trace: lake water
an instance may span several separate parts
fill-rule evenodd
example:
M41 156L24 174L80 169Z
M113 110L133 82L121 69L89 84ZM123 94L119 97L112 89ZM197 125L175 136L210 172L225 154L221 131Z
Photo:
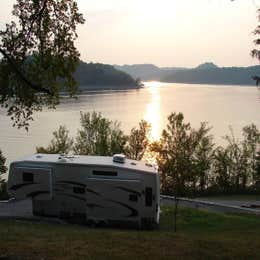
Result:
M34 119L28 133L24 130L18 130L12 127L11 121L5 114L3 110L0 110L0 148L9 162L29 154L35 153L35 146L46 146L52 138L52 132L57 129L60 125L66 125L73 137L80 126L79 121L80 115L80 111L96 111L100 112L107 118L120 121L122 129L128 134L132 127L137 126L140 119L145 119L151 123L152 127L152 135L154 139L158 138L167 121L167 116L172 112L183 112L185 117L185 121L190 122L193 127L198 127L201 121L207 121L213 128L211 132L215 137L215 142L219 144L223 144L222 136L229 133L229 125L233 128L235 135L239 138L243 126L254 122L260 129L260 91L255 87L227 86L201 85L180 84L153 82L146 82L144 88L138 90L118 91L103 91L90 93L80 96L77 100L65 99L61 103L56 110L47 110L35 114Z

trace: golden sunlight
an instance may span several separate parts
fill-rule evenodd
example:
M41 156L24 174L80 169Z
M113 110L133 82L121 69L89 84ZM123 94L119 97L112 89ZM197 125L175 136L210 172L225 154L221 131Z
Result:
M144 118L151 126L151 133L150 140L152 141L159 140L160 136L160 109L160 97L158 89L161 85L161 82L152 81L150 82L145 82L145 86L147 87L149 92L151 95L151 99L150 103L147 104L146 109L146 113L144 117Z

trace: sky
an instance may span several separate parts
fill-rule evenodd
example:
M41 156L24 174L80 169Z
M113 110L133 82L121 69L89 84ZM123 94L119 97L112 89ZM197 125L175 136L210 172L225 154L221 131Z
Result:
M98 62L110 64L130 64L151 63L161 67L194 67L204 62L213 62L221 67L228 66L249 66L258 64L258 62L250 56L250 52L254 47L253 43L254 38L253 31L257 25L257 9L260 5L260 0L237 0L233 1L227 0L77 0L80 11L86 19L86 23L78 28L79 37L76 44L81 54L81 59L87 62ZM12 18L10 14L14 0L1 0L0 18L0 28Z

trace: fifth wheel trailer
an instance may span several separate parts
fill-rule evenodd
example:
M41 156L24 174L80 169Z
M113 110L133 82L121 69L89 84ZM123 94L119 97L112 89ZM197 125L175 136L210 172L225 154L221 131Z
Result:
M144 162L126 159L123 155L114 155L114 157L96 156L67 156L56 154L36 154L14 162L10 166L8 182L8 194L18 200L32 198L33 211L34 215L53 217L89 223L119 224L136 226L142 228L151 228L157 226L159 221L160 186L158 173L155 167Z

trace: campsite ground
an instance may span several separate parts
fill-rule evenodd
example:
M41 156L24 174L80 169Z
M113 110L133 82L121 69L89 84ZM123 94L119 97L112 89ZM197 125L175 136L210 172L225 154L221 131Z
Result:
M178 229L177 233L173 233L173 220L172 222L173 210L171 207L163 207L160 226L158 230L152 231L145 231L96 228L96 229L75 225L62 225L46 223L9 220L0 220L0 259L18 260L31 259L149 259L170 259L175 258L180 259L260 259L260 216L245 214L229 214L215 213L191 209L181 209L178 219Z

